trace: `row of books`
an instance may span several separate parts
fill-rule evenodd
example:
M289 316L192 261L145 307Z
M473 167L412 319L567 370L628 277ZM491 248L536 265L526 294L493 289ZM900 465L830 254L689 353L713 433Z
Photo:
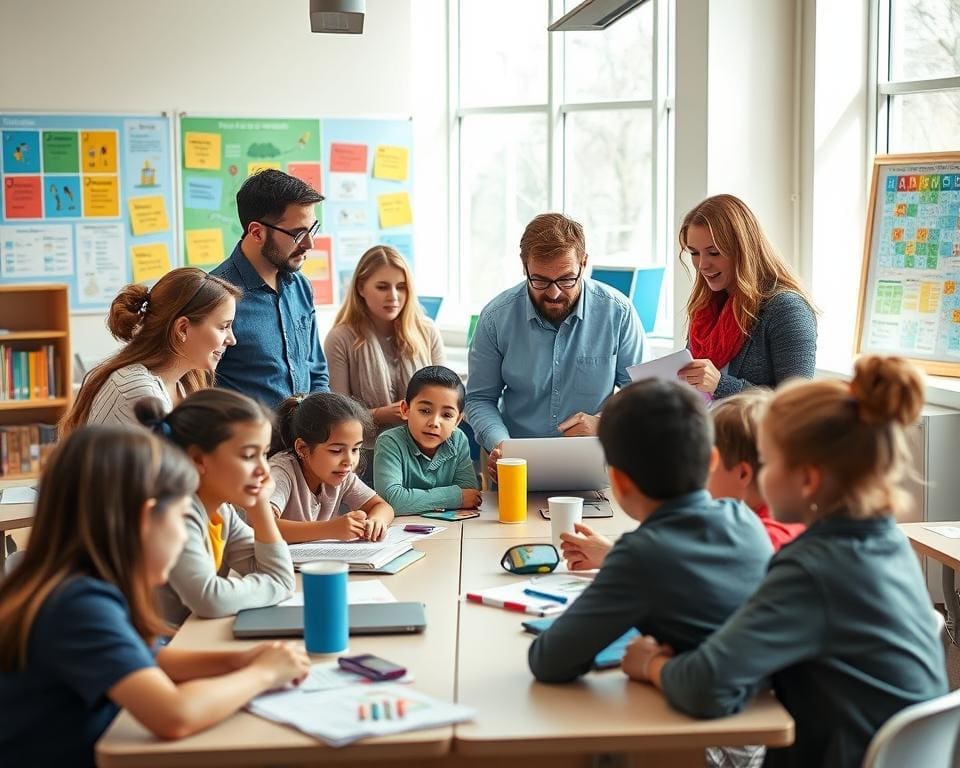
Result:
M58 431L56 425L39 423L31 424L0 426L0 477L13 477L29 474L37 474L45 464L56 443Z
M56 398L61 391L62 374L54 345L45 345L35 350L15 349L8 345L0 344L0 400L23 400Z

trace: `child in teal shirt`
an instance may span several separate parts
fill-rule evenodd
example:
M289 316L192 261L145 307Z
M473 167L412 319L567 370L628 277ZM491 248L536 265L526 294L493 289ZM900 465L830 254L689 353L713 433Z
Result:
M376 491L394 508L396 515L412 515L435 510L479 507L481 502L478 478L470 456L468 441L465 434L457 428L462 420L465 392L460 378L451 369L441 366L429 366L418 370L410 380L401 410L405 424L383 432L377 439L374 457L374 484Z

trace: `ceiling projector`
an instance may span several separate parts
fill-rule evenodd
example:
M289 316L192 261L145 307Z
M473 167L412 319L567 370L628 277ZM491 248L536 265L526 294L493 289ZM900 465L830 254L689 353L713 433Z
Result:
M310 13L311 31L317 33L348 34L362 34L365 11L365 0L310 0Z

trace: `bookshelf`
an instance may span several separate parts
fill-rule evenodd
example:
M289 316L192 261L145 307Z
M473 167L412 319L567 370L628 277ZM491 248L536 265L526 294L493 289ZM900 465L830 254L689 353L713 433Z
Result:
M56 369L56 392L50 392L49 397L15 400L0 400L0 427L37 423L56 424L69 408L72 400L72 355L69 326L68 286L59 284L38 284L34 285L0 285L0 344L18 350L36 350L46 346L53 346ZM11 473L0 477L3 485L18 484L35 479L36 473Z

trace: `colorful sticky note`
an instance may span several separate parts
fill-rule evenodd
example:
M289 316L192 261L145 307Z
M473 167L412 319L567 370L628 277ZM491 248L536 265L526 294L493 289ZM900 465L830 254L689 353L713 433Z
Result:
M42 140L43 146L43 168L46 173L78 173L80 169L79 164L79 134L75 131L44 131Z
M7 175L4 180L4 218L11 219L41 218L42 214L41 193L41 180L39 176L25 176Z
M132 246L130 250L134 282L150 282L158 279L170 271L171 267L168 249L165 243Z
M221 205L223 180L215 176L204 176L184 174L184 208L219 211Z
M411 224L413 219L408 192L400 192L377 196L380 227L385 228L397 227Z
M290 162L287 167L287 172L307 184L319 193L322 193L322 180L321 167L320 163L308 162Z
M185 232L186 255L187 263L192 266L217 264L224 259L223 231L218 228L190 230Z
M153 196L129 198L128 203L131 229L134 236L139 236L159 232L163 232L169 229L169 224L165 207L165 201L163 196Z
M376 178L397 181L402 181L406 179L408 174L408 151L406 147L387 146L383 145L376 148L374 163L373 176Z
M382 244L393 248L398 251L411 267L414 263L413 254L413 242L411 234L384 234L380 239Z
M81 165L84 173L117 173L117 154L118 140L116 131L86 131L81 133Z
M329 305L333 303L332 256L332 239L329 235L313 239L314 248L307 252L301 271L312 284L315 305Z
M82 183L83 195L83 213L85 217L119 217L119 190L117 176L85 176Z
M190 169L219 170L221 166L221 135L217 133L187 132L184 135L184 167Z
M274 162L266 162L258 161L256 162L249 162L247 166L247 175L251 176L261 171L269 169L281 170L281 164Z
M368 148L366 144L331 143L329 169L332 172L357 173L366 173Z
M5 174L20 173L39 173L41 169L40 146L39 135L38 131L2 131L3 157L3 166Z
M44 200L44 218L81 217L81 177L76 175L69 176L65 175L50 176L46 177L43 184Z

